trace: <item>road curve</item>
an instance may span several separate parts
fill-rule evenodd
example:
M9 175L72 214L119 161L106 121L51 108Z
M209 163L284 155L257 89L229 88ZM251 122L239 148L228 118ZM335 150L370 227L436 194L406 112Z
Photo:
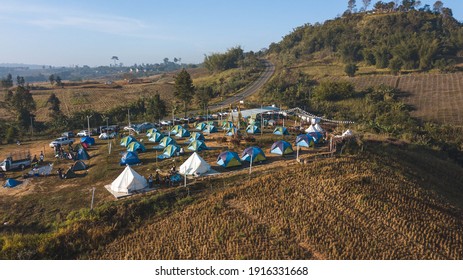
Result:
M218 103L209 106L209 111L214 111L218 110L222 108L228 108L230 104L237 103L241 100L243 100L257 92L271 77L275 70L275 66L271 62L267 60L263 60L265 67L265 69L259 77L252 83L250 85L240 92Z

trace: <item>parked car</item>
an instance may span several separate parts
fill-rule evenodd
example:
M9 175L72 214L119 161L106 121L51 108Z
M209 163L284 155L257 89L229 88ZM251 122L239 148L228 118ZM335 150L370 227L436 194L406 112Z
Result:
M166 120L162 121L159 123L164 126L167 126L172 124L173 123L169 120L166 121Z
M49 144L50 147L53 148L58 144L62 146L71 144L75 141L72 139L70 139L66 137L61 137L56 139Z
M87 130L82 130L78 132L77 135L78 136L80 137L89 136L89 134Z
M66 132L62 133L62 135L60 136L64 137L71 138L75 137L74 133L71 131Z
M7 157L4 161L0 162L0 170L5 172L8 171L15 169L19 169L23 170L27 167L31 167L31 160L30 155L24 158L13 159L13 157Z

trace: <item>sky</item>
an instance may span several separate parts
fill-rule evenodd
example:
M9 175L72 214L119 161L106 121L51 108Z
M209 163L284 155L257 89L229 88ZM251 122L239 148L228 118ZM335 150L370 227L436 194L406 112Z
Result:
M347 9L347 0L161 0L75 0L71 1L55 0L0 0L0 63L17 63L62 66L93 66L108 65L112 63L111 56L117 56L124 65L147 63L159 63L166 57L172 61L174 57L181 58L181 63L201 63L206 55L223 52L232 47L241 46L244 51L258 51L269 46L273 42L278 42L295 28L306 23L324 22L342 14ZM443 0L444 6L452 9L456 19L463 22L463 0ZM432 6L435 1L421 0L422 4L428 4ZM362 1L357 0L357 7L362 6Z

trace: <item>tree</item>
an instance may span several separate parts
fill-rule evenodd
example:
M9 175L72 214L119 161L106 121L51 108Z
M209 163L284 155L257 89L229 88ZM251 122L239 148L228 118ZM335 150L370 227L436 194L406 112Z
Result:
M9 73L6 78L2 79L1 84L3 88L8 88L13 86L13 82L12 75Z
M184 114L185 118L186 117L188 108L188 105L193 97L195 93L195 88L192 81L190 74L183 68L178 75L175 76L175 86L174 84L175 89L174 94L177 99L181 102L183 102Z
M54 74L51 74L49 77L49 81L52 86L55 82L55 78Z
M441 1L436 1L433 5L433 11L436 13L441 13L444 6L443 2Z
M48 109L54 114L56 114L61 113L60 108L60 101L58 97L57 97L55 93L52 93L49 97L46 104L50 104L50 106Z
M160 94L156 92L156 94L152 97L147 100L147 105L146 114L150 117L151 117L154 122L156 122L163 118L165 116L166 116L167 111L167 107L165 101L160 98Z
M17 76L17 85L20 86L24 86L25 84L25 78L22 76Z
M169 63L169 59L167 57L163 59L164 64L167 65Z
M365 0L361 1L363 2L363 7L364 11L367 11L368 7L371 3L371 0Z
M356 6L356 1L354 0L349 0L348 3L348 10L352 13L353 13Z
M358 68L358 66L357 65L353 63L350 63L346 65L344 69L345 73L350 77L354 77L356 72L357 72Z
M56 79L55 79L57 86L63 86L62 81L60 77L61 76L56 76Z
M389 68L391 72L391 74L396 75L400 72L402 65L402 60L400 58L396 57L395 57L389 61Z
M112 56L111 60L115 61L114 62L114 66L116 66L116 63L118 62L115 62L119 60L120 59L116 56Z
M201 110L205 110L207 107L211 98L213 95L213 91L212 87L208 86L200 88L199 88L196 95L196 98L198 102L199 106ZM206 113L205 111L204 114Z
M25 128L29 126L31 116L33 119L34 115L31 113L36 110L36 105L34 100L30 91L23 86L19 85L16 89L15 93L9 92L7 96L7 100L12 110L16 111L16 117L21 126Z

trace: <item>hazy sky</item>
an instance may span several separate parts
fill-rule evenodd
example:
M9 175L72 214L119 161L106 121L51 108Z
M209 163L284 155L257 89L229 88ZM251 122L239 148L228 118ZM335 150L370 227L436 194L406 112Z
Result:
M161 62L165 56L172 60L180 57L184 63L202 63L205 54L225 51L231 47L239 45L246 51L257 51L279 41L294 28L307 23L322 22L340 15L346 10L348 0L178 0L77 0L73 1L55 0L0 0L0 63L21 63L62 66L79 65L108 65L112 62L111 57L115 55L125 65L131 65L135 63L152 63ZM451 8L459 21L463 20L463 0L444 0L444 6ZM432 5L435 1L425 0L421 3ZM357 5L361 6L362 0L357 0Z

